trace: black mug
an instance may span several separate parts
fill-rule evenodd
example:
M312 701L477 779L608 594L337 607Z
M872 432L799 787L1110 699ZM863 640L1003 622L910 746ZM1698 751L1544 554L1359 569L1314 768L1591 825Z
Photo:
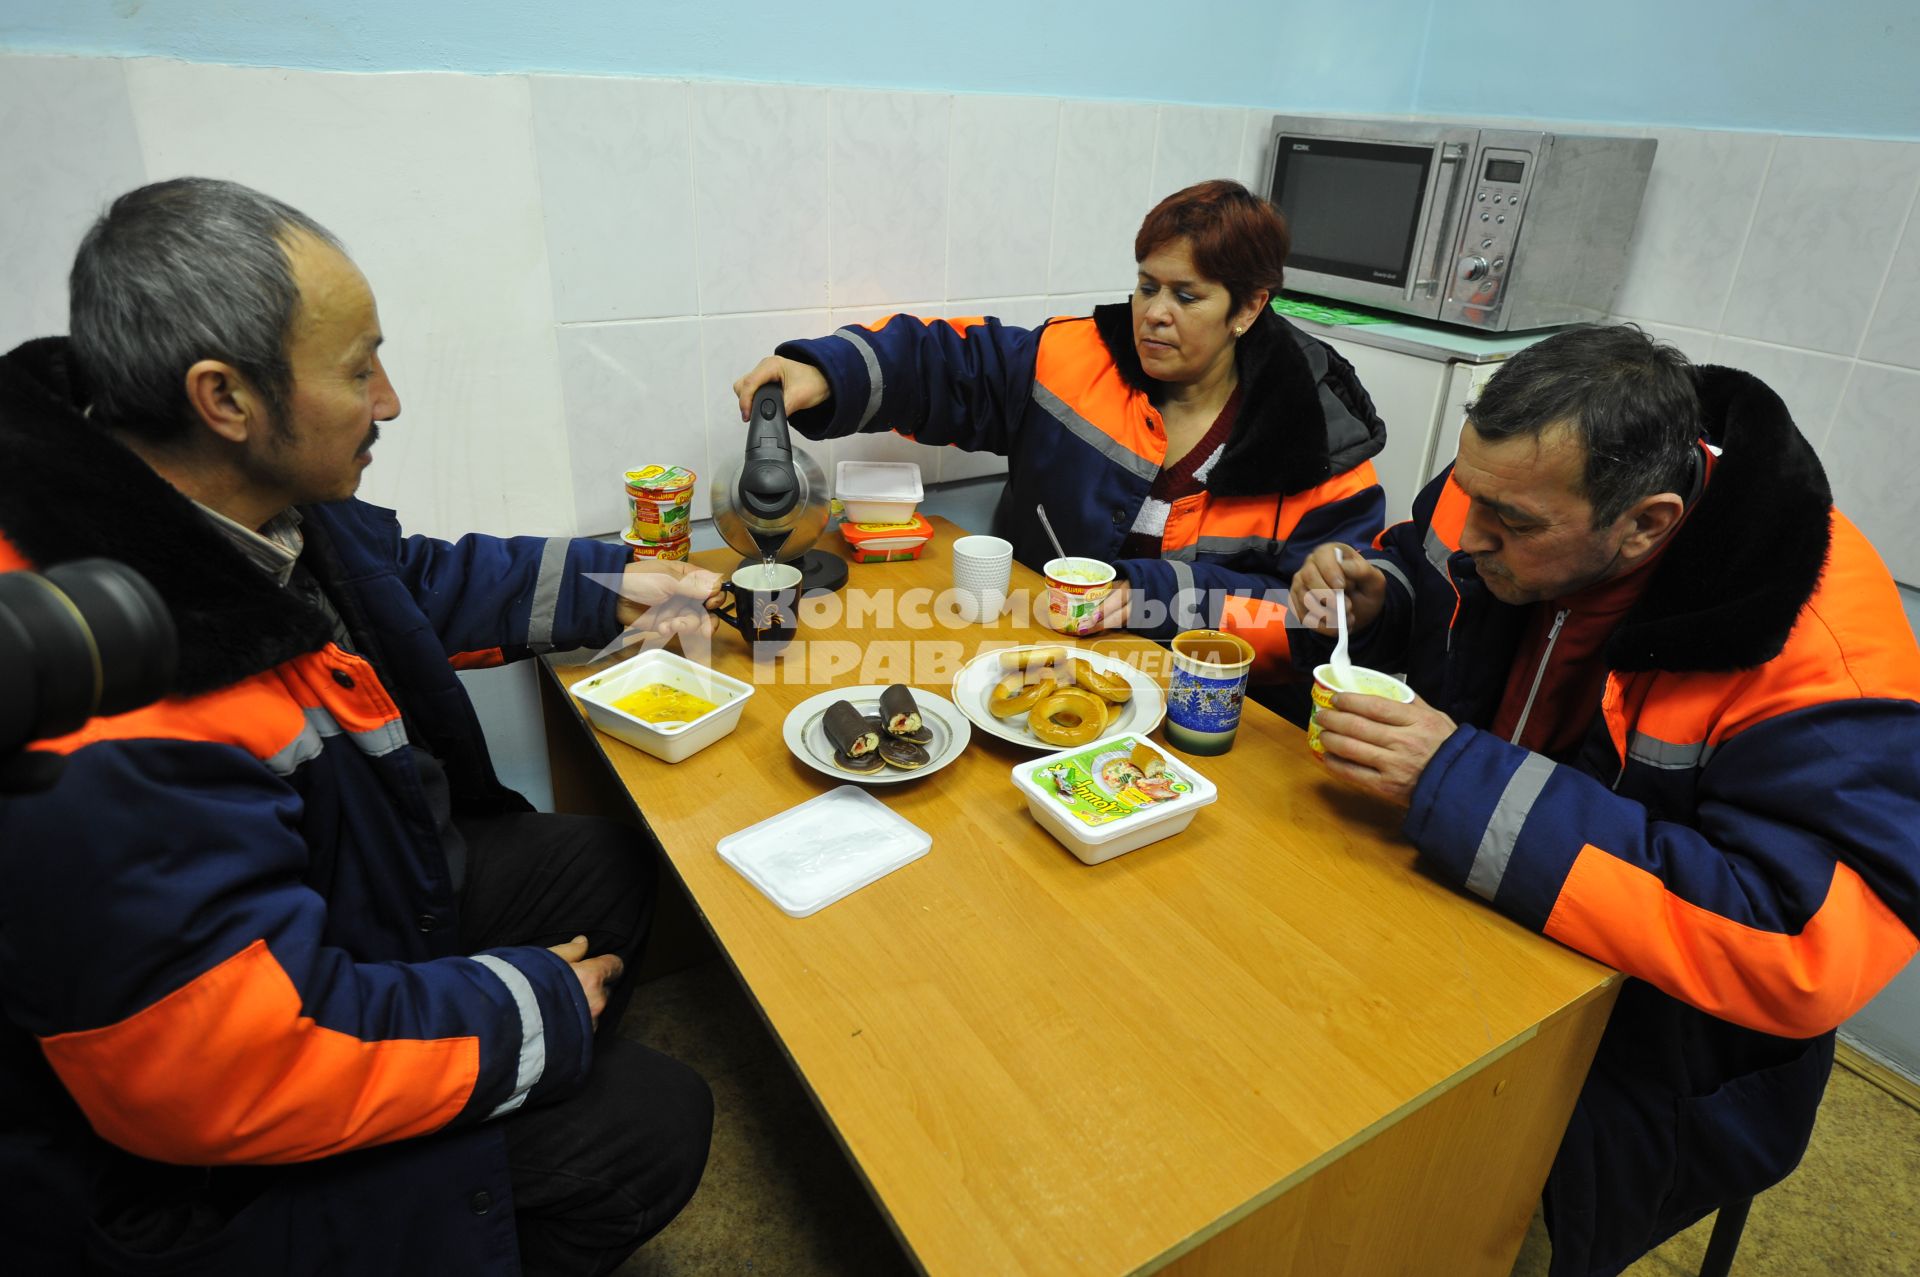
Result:
M711 609L714 615L732 625L747 641L755 657L770 656L779 652L794 638L797 630L797 606L800 596L801 570L791 565L754 563L740 566L719 589L725 600Z

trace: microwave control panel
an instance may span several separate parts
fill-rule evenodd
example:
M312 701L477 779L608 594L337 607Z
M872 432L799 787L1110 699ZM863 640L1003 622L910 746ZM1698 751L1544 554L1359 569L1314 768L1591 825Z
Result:
M1520 225L1528 181L1536 156L1526 151L1486 148L1478 155L1459 242L1460 246L1447 299L1448 309L1461 308L1465 321L1485 323L1499 308Z

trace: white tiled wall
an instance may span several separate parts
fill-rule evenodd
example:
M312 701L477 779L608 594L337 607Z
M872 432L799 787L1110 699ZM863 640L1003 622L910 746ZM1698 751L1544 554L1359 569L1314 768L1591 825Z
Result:
M1044 99L969 95L953 98L948 183L947 297L963 299L1044 293L1052 238L1055 177L1059 142L1060 102Z
M1131 237L1150 202L1188 182L1220 173L1256 182L1265 165L1268 112L1129 103L580 77L327 74L137 61L0 56L0 169L13 178L0 191L0 344L63 327L65 267L88 218L112 195L147 180L191 171L239 178L298 204L344 237L377 290L405 416L385 437L365 490L422 531L608 532L623 518L617 471L651 459L690 464L706 478L731 460L739 432L729 384L778 342L904 309L931 315L994 314L1023 325L1121 297L1131 283ZM1841 504L1874 538L1900 579L1920 585L1920 529L1907 513L1920 469L1911 434L1920 403L1920 143L1593 125L1558 126L1649 134L1661 143L1617 310L1702 360L1745 366L1775 385L1827 462ZM875 436L813 449L824 467L845 456L915 458L930 483L997 473L1000 459Z
M1660 142L1630 262L1614 308L1698 360L1743 368L1766 380L1779 393L1825 462L1839 504L1870 536L1899 580L1920 586L1920 524L1912 514L1920 467L1914 431L1920 416L1920 223L1912 215L1920 180L1920 143L1661 129L1644 131Z
M1054 197L1048 291L1055 294L1092 292L1111 285L1124 287L1132 280L1133 238L1149 202L1159 108L1121 103L1072 101L1062 104Z
M1120 298L1131 285L1131 238L1151 200L1201 176L1253 177L1264 139L1264 113L1233 109L612 78L308 73L172 62L0 56L0 279L0 346L65 327L64 274L84 227L111 196L156 178L194 172L242 180L303 208L344 239L376 289L404 416L384 437L363 491L421 532L608 532L625 519L618 471L652 459L691 465L702 477L695 515L707 515L706 479L732 459L740 433L729 384L785 337L814 336L903 309L929 315L995 314L1022 325ZM873 435L811 449L826 470L843 457L912 458L930 483L1001 473L1002 459Z
M690 143L690 86L680 82L548 77L531 80L534 149L540 170L545 240L553 283L554 317L562 323L697 315L699 309L695 253L686 250L694 238L693 174Z
M244 180L305 210L342 237L374 287L388 344L382 356L400 395L404 415L385 433L363 488L369 499L399 507L416 530L554 532L570 528L573 520L540 186L533 155L529 85L526 79L425 74L360 76L130 60L123 68L147 179L196 174Z
M0 58L0 201L0 281L0 350L8 350L28 338L66 330L66 269L88 224L109 199L143 182L145 171L121 65L110 61L39 58Z

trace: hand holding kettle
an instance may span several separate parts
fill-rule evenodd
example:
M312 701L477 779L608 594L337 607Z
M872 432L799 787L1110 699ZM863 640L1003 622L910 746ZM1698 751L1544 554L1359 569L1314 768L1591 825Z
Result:
M785 412L789 415L819 405L831 397L831 388L823 373L814 365L778 356L768 356L757 363L752 370L734 382L732 388L738 398L742 422L749 421L754 391L771 382L779 382L783 390Z

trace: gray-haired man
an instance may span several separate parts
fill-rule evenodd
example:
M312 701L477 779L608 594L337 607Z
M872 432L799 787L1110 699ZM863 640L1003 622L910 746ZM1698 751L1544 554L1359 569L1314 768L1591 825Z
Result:
M393 514L353 499L383 422L398 416L372 290L330 234L296 211L236 184L182 178L122 196L85 238L72 273L73 339L29 342L0 361L0 570L99 555L127 561L160 589L181 635L181 669L172 697L38 746L68 758L52 791L0 801L0 1228L22 1271L599 1273L609 1271L687 1201L705 1163L712 1101L692 1071L614 1032L651 908L655 850L624 825L536 813L498 782L455 668L610 639L645 606L665 634L700 629L713 577L679 567L630 572L628 601L583 579L624 570L625 547L562 539L403 537Z

